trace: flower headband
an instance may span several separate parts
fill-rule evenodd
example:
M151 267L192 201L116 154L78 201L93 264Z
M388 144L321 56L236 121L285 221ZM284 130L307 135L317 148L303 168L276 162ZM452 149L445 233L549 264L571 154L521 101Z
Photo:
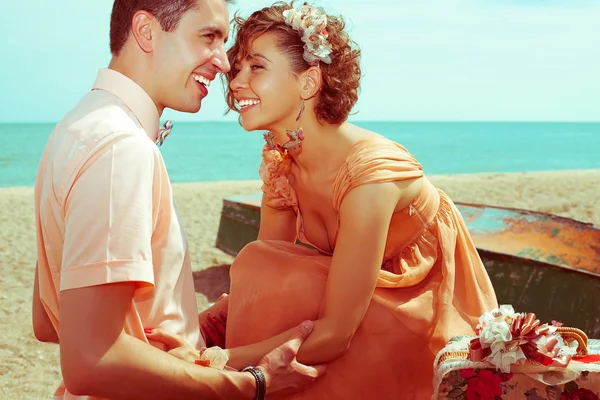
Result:
M317 65L320 60L327 64L331 64L332 60L330 56L332 52L331 44L327 41L328 33L326 29L327 23L327 16L322 8L315 8L304 2L304 5L295 9L289 9L282 12L285 19L285 23L290 26L299 33L305 45L304 58L310 65Z

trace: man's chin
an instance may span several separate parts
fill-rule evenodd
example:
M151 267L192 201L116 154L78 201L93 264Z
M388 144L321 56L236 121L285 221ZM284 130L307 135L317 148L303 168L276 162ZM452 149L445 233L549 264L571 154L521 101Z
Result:
M200 111L201 107L201 102L196 103L198 104L187 104L176 107L172 107L172 109L179 112L188 113L196 113Z

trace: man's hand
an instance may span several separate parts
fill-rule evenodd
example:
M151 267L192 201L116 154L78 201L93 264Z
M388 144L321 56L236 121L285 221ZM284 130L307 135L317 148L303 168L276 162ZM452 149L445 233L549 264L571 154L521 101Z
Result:
M314 322L306 321L297 327L289 340L270 352L259 361L257 367L263 371L267 385L267 393L271 394L278 393L288 394L304 389L311 383L324 374L326 369L325 365L307 366L296 361L296 355L303 341L308 337L314 326ZM147 333L147 339L164 344L167 352L175 357L194 363L202 353L197 351L184 341L180 336L165 332L159 329L154 329L151 333Z
M272 351L259 361L257 367L263 371L267 382L267 394L295 392L305 388L325 373L326 369L325 365L307 366L296 361L296 356L299 349L304 340L308 337L314 326L313 321L306 321L297 327L290 340Z
M61 368L66 389L72 394L119 400L143 398L162 399L242 399L249 398L255 392L254 379L246 374L225 372L199 366L175 358L179 357L191 360L199 352L186 346L178 346L179 351L168 354L126 333L123 328L136 290L136 282L121 282L60 291L60 297L60 352Z

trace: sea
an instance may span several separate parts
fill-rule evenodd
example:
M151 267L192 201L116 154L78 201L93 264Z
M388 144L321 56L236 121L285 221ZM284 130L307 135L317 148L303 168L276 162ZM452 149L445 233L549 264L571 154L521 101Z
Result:
M423 166L426 174L459 174L521 172L584 169L600 169L600 123L542 122L429 122L351 121L357 125L376 132L405 146ZM261 132L246 132L235 122L175 122L173 130L161 149L172 182L197 182L259 179L258 172L264 140ZM55 123L0 123L0 187L33 186L39 160Z

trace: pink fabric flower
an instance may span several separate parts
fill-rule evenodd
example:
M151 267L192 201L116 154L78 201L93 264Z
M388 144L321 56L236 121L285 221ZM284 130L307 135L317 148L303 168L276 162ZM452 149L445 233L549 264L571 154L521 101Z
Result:
M276 149L274 149L267 144L263 149L263 161L259 170L259 174L263 182L262 188L264 195L266 204L271 207L278 209L293 208L294 210L297 206L297 200L296 195L289 183L287 176L289 172L291 160Z

